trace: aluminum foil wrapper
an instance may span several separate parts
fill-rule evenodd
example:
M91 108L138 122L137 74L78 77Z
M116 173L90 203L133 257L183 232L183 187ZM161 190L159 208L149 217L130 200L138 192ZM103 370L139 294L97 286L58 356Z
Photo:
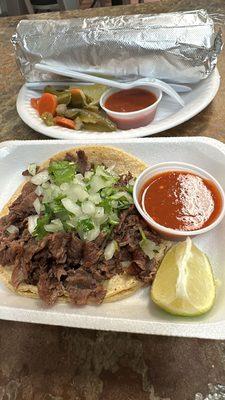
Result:
M83 72L125 79L135 79L139 77L150 77L184 83L194 83L206 78L213 70L217 62L217 57L222 47L221 32L215 32L213 21L204 9L195 11L148 15L124 15L117 17L78 18L62 20L23 20L19 23L13 36L12 41L15 46L17 59L22 73L26 80L30 82L60 80L59 76L38 72L35 68L35 63L39 62Z

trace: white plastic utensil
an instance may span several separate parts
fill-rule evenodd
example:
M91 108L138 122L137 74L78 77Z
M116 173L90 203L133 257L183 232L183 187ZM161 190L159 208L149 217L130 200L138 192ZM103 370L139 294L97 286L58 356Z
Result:
M183 100L170 85L160 80L156 79L143 78L129 83L124 83L104 78L79 72L45 64L38 63L34 65L36 69L43 72L48 72L72 78L80 79L87 82L104 84L108 86L117 88L122 89L130 89L144 84L153 87L160 88L164 92L174 99L183 107L185 103Z
M71 81L63 81L35 82L28 82L25 84L27 88L32 90L41 91L48 85L51 85L59 89L65 86L70 87L77 85L85 84L87 85L91 83L86 83L75 81L69 80ZM191 87L181 84L168 83L177 93L188 93L192 91Z

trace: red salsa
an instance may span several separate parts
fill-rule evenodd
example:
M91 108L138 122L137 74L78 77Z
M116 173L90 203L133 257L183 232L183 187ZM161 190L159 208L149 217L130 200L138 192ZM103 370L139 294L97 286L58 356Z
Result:
M108 97L104 104L106 108L112 111L121 112L131 112L141 110L148 107L154 103L155 103L157 99L155 95L151 92L147 90L138 88L131 88L133 89L123 90L119 91L112 94Z
M213 182L192 173L184 171L169 171L157 175L148 180L143 187L140 194L139 201L142 207L156 223L168 228L185 231L195 230L200 229L209 225L218 217L222 207L222 201L220 193Z

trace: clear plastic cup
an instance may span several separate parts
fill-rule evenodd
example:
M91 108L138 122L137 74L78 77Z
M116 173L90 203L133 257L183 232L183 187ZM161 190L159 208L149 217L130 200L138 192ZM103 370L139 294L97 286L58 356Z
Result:
M134 88L138 88L143 89L152 93L156 96L156 101L150 106L137 111L127 112L119 112L110 110L105 107L105 103L109 96L116 92L122 91L122 89L111 88L104 93L103 94L100 99L100 104L101 108L105 111L110 119L115 122L118 128L124 130L132 129L133 128L137 128L148 125L149 123L153 121L158 105L161 100L162 96L162 91L158 88L154 88L149 85L141 85Z

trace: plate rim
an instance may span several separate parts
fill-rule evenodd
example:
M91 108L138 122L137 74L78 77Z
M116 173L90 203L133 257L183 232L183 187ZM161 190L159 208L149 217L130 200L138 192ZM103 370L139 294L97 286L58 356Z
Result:
M126 139L127 132L129 132L129 138L142 137L151 136L163 132L172 128L178 126L187 121L191 119L198 114L209 105L216 95L220 86L220 76L217 66L210 76L204 80L200 81L199 83L207 82L207 79L211 78L214 83L213 89L208 96L203 98L194 109L193 112L188 112L183 115L181 113L175 122L173 116L180 113L181 109L167 118L165 118L165 121L161 120L160 126L150 133L148 131L148 126L134 129L126 131L118 131L122 139ZM25 124L35 131L45 136L52 138L64 140L73 140L71 136L67 138L63 136L58 136L58 133L51 133L50 128L44 126L38 127L35 120L34 124L30 122L30 115L27 109L24 110L23 103L24 95L27 89L24 82L24 85L20 89L17 97L16 104L16 108L19 115ZM109 132L99 132L77 131L77 135L84 135L82 140L91 139L95 140L100 139L102 134L104 134L104 139L109 140L115 139L115 133ZM168 124L166 120L170 118L172 119ZM141 133L137 132L141 129ZM70 131L68 134L71 135Z

